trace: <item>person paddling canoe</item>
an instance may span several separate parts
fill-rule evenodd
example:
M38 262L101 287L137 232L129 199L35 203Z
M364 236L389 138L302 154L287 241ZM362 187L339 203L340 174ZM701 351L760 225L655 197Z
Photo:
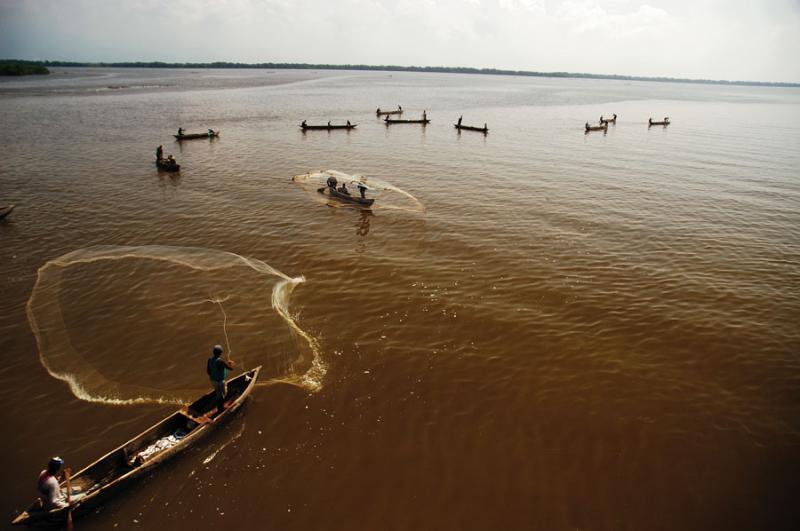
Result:
M210 379L217 398L217 410L221 413L224 409L224 401L227 391L225 382L228 370L235 370L235 363L230 360L226 360L221 357L223 350L222 345L215 345L212 350L212 355L207 361L207 373Z
M157 161L158 161L162 160L163 156L163 146L161 145L160 144L157 148L156 153L156 157Z

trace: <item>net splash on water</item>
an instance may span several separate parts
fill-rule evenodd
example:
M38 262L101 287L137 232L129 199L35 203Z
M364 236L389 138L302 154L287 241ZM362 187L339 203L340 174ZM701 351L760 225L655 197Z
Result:
M292 180L299 185L316 201L335 208L359 206L337 200L318 192L327 186L327 179L334 176L339 184L346 183L351 189L353 194L357 194L356 187L359 182L367 187L367 197L376 199L369 209L374 211L383 210L392 210L413 213L425 213L425 207L416 197L384 180L357 174L352 175L334 170L326 170L322 171L311 171L305 174L293 176Z
M289 309L290 294L305 278L288 276L262 261L228 252L201 248L158 246L98 246L77 250L50 261L38 270L37 280L27 306L28 319L38 345L41 363L52 376L67 383L76 398L109 404L164 403L185 403L210 389L204 366L214 344L225 344L226 357L232 357L240 370L262 364L262 383L287 382L313 391L320 388L326 371L317 340L298 325Z

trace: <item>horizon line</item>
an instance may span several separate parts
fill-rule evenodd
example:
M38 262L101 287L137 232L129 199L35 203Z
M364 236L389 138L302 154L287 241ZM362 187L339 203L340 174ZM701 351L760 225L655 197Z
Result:
M368 71L449 73L461 74L504 75L508 76L614 80L698 84L800 88L800 82L788 82L733 80L671 77L667 76L642 76L622 74L603 74L560 71L548 72L491 68L432 66L419 66L347 64L301 63L284 63L270 62L248 63L225 61L201 62L128 61L105 62L3 59L0 62L10 62L59 67L142 68L183 68L278 69L316 69Z

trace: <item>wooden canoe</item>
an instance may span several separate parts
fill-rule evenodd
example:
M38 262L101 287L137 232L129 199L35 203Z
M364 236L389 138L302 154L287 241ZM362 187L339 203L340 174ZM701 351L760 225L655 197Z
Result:
M1 220L8 216L14 210L15 206L15 205L11 204L13 205L4 206L0 206L0 220Z
M480 132L486 134L489 132L488 127L479 127L454 124L454 127L460 131L463 130Z
M384 121L386 125L397 124L420 124L427 125L432 120L428 119L409 120L403 119L391 119L387 117Z
M216 131L212 133L205 132L207 133L186 134L180 135L173 135L178 141L195 139L210 138L214 138L219 137L220 133L219 131Z
M214 390L176 412L71 476L71 486L80 488L80 493L72 496L72 516L78 517L91 511L133 480L150 472L156 467L196 442L234 414L242 405L253 389L261 368L260 366L227 381L228 393L225 398L226 409L221 413L213 415L216 409L216 398ZM14 519L11 523L38 526L64 526L67 520L68 508L42 509L39 499ZM66 489L65 482L61 482L62 491Z
M175 162L171 163L166 160L168 159L160 159L155 162L159 170L170 172L176 172L180 170L180 165Z
M376 111L376 116L383 116L398 115L402 115L404 111L401 109L396 109L398 110L386 111Z
M305 125L301 124L300 126L302 130L335 130L339 129L350 130L356 128L358 124L342 125Z
M366 206L371 206L375 200L374 198L362 198L359 196L355 196L342 193L332 187L326 186L318 189L318 191L324 195L326 190L330 196L345 202Z
M585 130L587 133L591 131L607 131L608 127L608 124L600 124L602 125L594 126L588 126L590 125L585 126Z
M612 124L616 124L617 116L615 113L612 118L604 118L602 115L599 120L600 124L607 124L611 123Z
M669 118L666 118L662 121L653 121L650 117L648 125L651 126L661 125L662 126L666 126L670 125L670 123Z

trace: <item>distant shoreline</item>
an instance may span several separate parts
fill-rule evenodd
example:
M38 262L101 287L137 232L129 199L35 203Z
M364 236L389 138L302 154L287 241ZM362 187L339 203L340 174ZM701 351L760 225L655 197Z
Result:
M345 64L341 65L297 63L245 63L223 62L199 63L131 62L99 62L95 63L70 61L34 61L0 60L17 62L29 65L38 65L44 67L84 67L119 68L151 68L256 69L307 69L406 72L452 73L557 78L597 79L612 80L716 85L800 88L800 83L782 82L740 81L620 75L562 72L543 72L486 68L452 67L437 66L431 67L384 65Z
M0 76L15 76L38 75L46 75L50 73L48 69L43 64L36 62L9 60L0 60Z

